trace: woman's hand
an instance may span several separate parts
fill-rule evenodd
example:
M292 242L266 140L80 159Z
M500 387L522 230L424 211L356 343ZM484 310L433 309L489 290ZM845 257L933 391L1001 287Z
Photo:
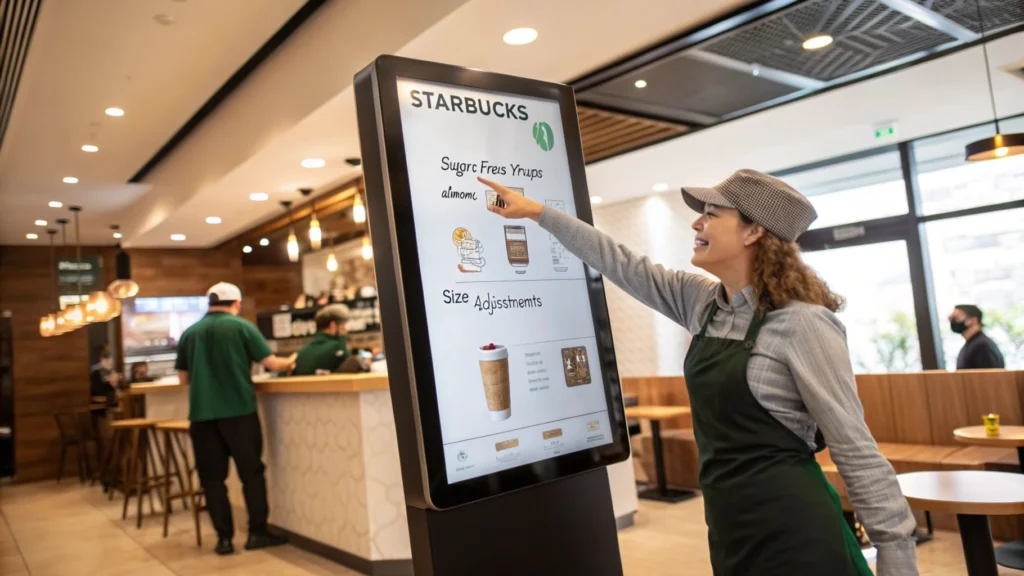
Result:
M539 220L542 208L541 204L526 197L502 185L482 177L478 177L479 181L495 191L506 206L502 207L488 204L488 210L509 219L515 219L528 218L535 221Z

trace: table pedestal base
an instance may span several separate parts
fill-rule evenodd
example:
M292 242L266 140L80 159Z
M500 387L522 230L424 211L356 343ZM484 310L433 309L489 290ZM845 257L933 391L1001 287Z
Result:
M677 503L694 498L696 495L695 491L667 488L661 488L655 487L643 490L638 493L638 497L642 499L671 503Z
M1024 570L1024 540L1017 540L996 548L995 555L997 564L1002 566L1019 570Z
M968 576L997 576L998 573L990 528L987 516L958 514L957 518L968 572Z

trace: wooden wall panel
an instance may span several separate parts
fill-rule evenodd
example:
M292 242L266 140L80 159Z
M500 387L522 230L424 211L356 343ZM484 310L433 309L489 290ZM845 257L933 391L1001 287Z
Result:
M957 428L974 424L976 419L970 418L966 404L966 394L959 374L939 371L924 372L928 401L927 408L930 412L933 444L954 444L953 431Z
M895 442L911 444L933 444L931 416L927 406L927 391L923 375L919 374L894 374L889 376L890 390L896 436ZM949 440L942 442L933 442L937 444L947 444Z
M303 290L302 279L302 268L298 263L287 265L266 265L244 266L241 288L243 295L243 303L242 316L254 322L257 313L276 308L282 305L291 305Z
M654 405L669 406L689 406L689 398L685 383L685 379L681 376L656 376L652 377L630 377L622 378L623 394L637 396L639 405L646 406ZM692 427L690 416L686 415L681 417L664 420L662 424L662 429L679 429Z
M857 391L863 407L865 421L876 442L895 442L897 434L894 424L894 415L891 398L889 381L886 375L856 375Z
M973 425L982 425L982 414L996 413L1000 415L1000 422L1004 425L1022 425L1022 407L1017 385L1017 373L998 370L959 371L958 373L962 379L967 401L968 418L973 419Z

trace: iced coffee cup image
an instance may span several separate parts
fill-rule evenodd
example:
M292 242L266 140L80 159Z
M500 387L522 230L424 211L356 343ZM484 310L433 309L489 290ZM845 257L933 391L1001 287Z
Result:
M508 351L505 346L491 343L480 347L478 351L479 366L488 409L491 419L496 422L508 419L511 415L510 396L509 361Z

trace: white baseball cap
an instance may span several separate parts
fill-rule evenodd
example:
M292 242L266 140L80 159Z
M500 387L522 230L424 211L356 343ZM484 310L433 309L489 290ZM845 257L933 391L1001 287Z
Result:
M241 291L236 285L224 282L220 282L211 287L207 292L210 305L216 305L221 302L230 302L239 301L243 298Z

